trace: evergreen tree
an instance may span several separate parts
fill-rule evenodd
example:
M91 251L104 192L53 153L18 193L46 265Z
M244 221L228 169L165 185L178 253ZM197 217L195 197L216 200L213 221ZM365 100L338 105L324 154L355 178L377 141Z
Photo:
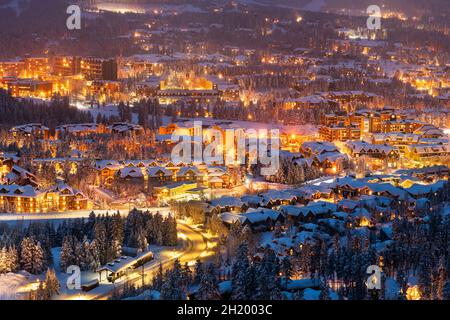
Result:
M21 266L24 270L33 274L37 274L41 273L46 266L46 264L43 258L43 251L39 242L37 242L32 238L26 237L22 240L21 247L21 256L20 260Z
M209 264L206 271L202 276L200 282L197 297L200 300L220 300L221 296L219 290L215 273L215 269L213 264Z
M60 285L59 280L58 280L54 270L52 269L48 269L46 275L46 277L44 283L46 299L44 300L50 300L53 295L58 294L59 294L60 290Z
M250 281L248 273L247 273L250 267L250 264L248 256L248 248L245 242L238 247L236 261L233 265L232 272L232 291L231 296L232 300L249 300L254 292L249 292L249 287Z

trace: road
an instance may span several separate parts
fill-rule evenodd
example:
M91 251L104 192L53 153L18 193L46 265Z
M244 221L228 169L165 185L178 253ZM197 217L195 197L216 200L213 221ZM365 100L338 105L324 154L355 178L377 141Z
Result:
M103 283L97 288L87 293L78 292L64 295L59 298L64 299L80 299L84 300L99 299L106 299L112 296L114 290L122 291L126 283L133 284L138 287L142 285L142 273L144 273L144 279L146 284L150 283L152 278L158 271L161 262L164 270L172 267L174 261L178 258L181 264L187 263L191 266L198 259L204 260L214 254L213 248L218 244L207 239L200 230L196 230L194 226L190 226L185 221L177 220L178 237L184 242L185 246L174 249L164 250L158 254L157 258L144 266L144 270L140 268L114 284L107 284ZM24 223L28 223L39 220L49 220L54 222L85 217L88 217L91 210L62 213L32 214L8 214L0 213L0 222L10 223L14 224L18 222ZM149 211L154 212L158 211L162 214L166 214L170 211L168 207L161 207L159 208L148 208ZM97 214L104 214L107 210L93 210ZM126 215L129 210L122 210L121 214ZM110 210L110 213L115 212Z
M142 272L145 276L145 282L147 285L157 273L161 262L164 271L172 266L174 261L178 258L181 264L187 263L190 265L194 263L198 259L206 259L211 253L211 245L203 235L197 230L181 221L177 221L177 225L179 237L183 239L187 245L180 251L175 251L163 253L161 260L156 260L144 266L144 270L141 268L130 274L120 282L117 282L108 290L96 295L88 294L84 295L85 299L94 300L104 300L112 296L113 292L116 291L121 292L126 284L131 285L132 284L139 288L142 283Z

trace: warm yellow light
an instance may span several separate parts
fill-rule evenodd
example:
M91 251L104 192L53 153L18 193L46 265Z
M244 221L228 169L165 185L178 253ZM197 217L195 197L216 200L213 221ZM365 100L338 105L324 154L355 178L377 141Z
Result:
M411 286L407 288L406 295L407 300L420 300L421 298L420 292L418 287L416 284L415 286Z

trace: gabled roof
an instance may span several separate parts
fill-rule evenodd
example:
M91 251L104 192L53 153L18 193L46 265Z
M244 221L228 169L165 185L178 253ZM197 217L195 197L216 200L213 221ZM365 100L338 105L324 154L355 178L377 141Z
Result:
M245 204L238 198L226 196L217 199L211 200L211 206L216 207L222 207L220 208L229 207L241 207Z
M146 169L149 177L159 177L161 173L166 177L170 177L173 176L173 172L168 169L167 169L164 167L157 166L155 167L149 167Z

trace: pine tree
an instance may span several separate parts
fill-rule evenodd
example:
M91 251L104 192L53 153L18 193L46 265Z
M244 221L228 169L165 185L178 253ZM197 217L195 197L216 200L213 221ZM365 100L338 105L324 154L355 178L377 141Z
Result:
M0 251L0 274L10 272L9 270L8 272L8 264L7 260L8 258L7 251L6 247L2 247Z
M111 248L114 258L119 257L122 253L122 246L124 239L124 226L123 221L118 211L112 218L112 232L111 230L112 235Z
M199 286L197 297L200 300L220 300L221 296L219 290L215 273L215 269L213 264L210 264L207 269L205 273L202 275Z
M61 249L60 256L60 266L62 270L66 270L69 266L74 265L80 265L82 256L79 251L79 246L78 241L73 235L68 235L64 237Z
M450 300L450 281L448 280L447 280L443 288L442 293L442 300Z
M110 261L108 261L108 244L107 233L105 223L101 220L97 219L97 220L94 226L94 240L95 240L98 252L100 263L102 265L103 265Z
M19 266L19 261L18 253L15 246L10 246L7 251L7 260L6 267L7 267L6 271L9 272L15 272L18 270Z
M256 294L257 299L262 300L281 300L281 292L279 275L280 269L279 263L274 251L268 248L265 252L260 264L257 269L257 274L258 276L257 281L258 285L257 289Z
M319 300L330 300L329 289L327 285L323 283L321 291L319 295Z
M21 260L20 258L21 265L24 270L33 274L38 274L42 272L46 265L43 259L43 251L39 242L37 242L32 238L26 237L22 240L21 247Z
M59 294L60 290L60 285L59 281L56 276L55 271L52 269L48 269L46 275L45 282L44 280L45 285L45 289L46 299L44 300L50 300L53 295L58 294Z
M183 280L183 273L182 266L177 258L174 263L173 269L167 272L166 275L165 280L162 285L161 290L161 299L166 300L182 300L186 299L187 293L187 287Z
M431 274L431 269L429 257L428 255L424 255L419 265L418 276L418 284L420 293L423 300L427 300L431 298L432 293L431 286L432 279Z
M253 292L251 294L248 289L250 281L247 272L250 266L248 255L248 249L247 244L243 243L238 247L236 261L233 265L232 272L232 291L231 296L232 300L246 300L250 299Z
M447 275L446 272L444 261L445 260L441 259L439 264L438 275L437 273L436 293L436 298L440 300L444 300L444 289L446 282Z
M154 290L161 291L161 288L163 284L164 278L162 263L163 262L160 262L158 270L158 272L153 279L152 284L152 289Z
M194 278L193 282L197 284L200 283L201 280L204 274L204 270L203 263L199 260L197 260L195 266L194 274Z
M100 256L99 249L98 251L98 246L96 240L92 240L89 246L90 262L89 266L89 270L94 271L101 265Z

